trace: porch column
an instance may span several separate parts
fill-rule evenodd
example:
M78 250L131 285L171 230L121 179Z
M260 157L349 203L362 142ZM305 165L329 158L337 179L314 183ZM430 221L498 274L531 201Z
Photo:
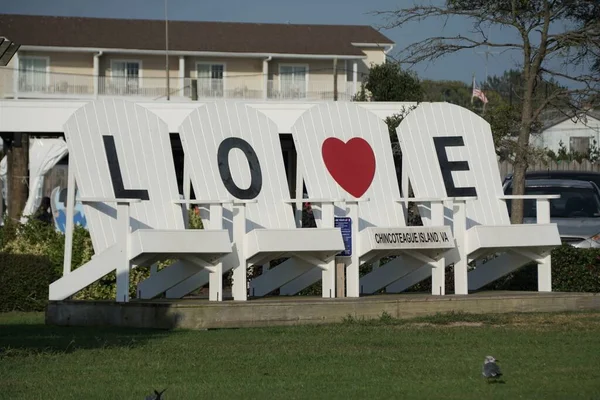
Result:
M353 62L353 95L357 95L356 94L358 90L357 84L358 78L358 63L355 59Z
M18 99L19 87L19 81L20 65L19 54L21 54L17 51L14 56L13 61L14 59L13 83L13 95L14 99Z
M268 72L269 64L268 64L271 57L268 58L263 60L263 94L262 98L266 100L268 97Z
M179 70L180 90L180 96L185 96L185 56L181 55L179 57Z
M100 78L99 69L100 71L99 64L99 60L100 54L94 54L93 59L93 83L94 97L98 98L99 90L99 82Z

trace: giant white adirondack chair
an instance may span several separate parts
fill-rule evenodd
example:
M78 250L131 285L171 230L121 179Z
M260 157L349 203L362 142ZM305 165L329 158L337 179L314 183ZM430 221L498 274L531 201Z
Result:
M454 266L455 294L467 294L469 290L476 290L518 268L532 261L538 262L538 290L551 292L551 250L561 243L557 226L550 222L550 209L549 200L559 196L515 196L503 194L490 126L483 118L464 108L447 103L422 103L407 116L397 129L408 176L416 196L452 196L458 187L459 194L473 198L465 203L454 204L454 217L448 208L445 216L452 221L457 250ZM511 225L505 200L518 198L537 199L537 224ZM399 292L429 276L429 271L424 269L415 271L386 288L387 292ZM481 265L467 274L467 263L497 252L505 252L505 254ZM420 205L420 212L425 224L431 223L428 209Z
M232 198L233 208L224 212L224 223L231 231L231 237L234 243L234 253L224 259L224 271L233 268L233 300L247 300L247 268L251 265L262 265L274 259L292 257L317 266L323 279L323 297L335 297L335 257L344 247L340 229L334 228L333 199L318 199L314 201L323 203L324 212L328 214L324 219L323 228L305 229L296 228L285 172L276 123L260 112L242 103L230 102L209 103L192 112L180 127L180 135L194 190L198 195L216 200ZM205 283L205 276L200 272L185 280L166 296L178 297ZM168 267L162 274L170 274ZM201 215L206 217L206 211L202 210Z
M362 293L371 293L407 273L425 264L431 269L445 264L444 254L454 247L450 226L444 226L442 202L445 196L434 199L420 199L434 202L438 210L436 227L407 227L396 176L387 124L370 111L351 103L332 102L315 106L303 113L292 128L298 158L309 196L320 198L338 198L346 201L337 203L336 216L350 215L352 222L352 255L346 259L346 296L357 297ZM287 278L293 278L281 288L281 294L293 294L318 280L319 276L314 270L305 272L301 269L281 264L258 278L268 282L271 275L282 277L287 270ZM398 256L383 272L359 283L359 265L393 255ZM395 243L384 243L377 238L394 238L386 234L409 238L422 233L441 240L437 241L420 240L404 242L394 239ZM315 209L315 216L319 224L320 211Z
M67 234L65 250L65 275L50 285L49 300L63 300L116 269L117 275L117 301L129 301L129 269L142 264L150 264L165 258L180 258L179 264L186 266L199 265L211 271L211 298L216 301L222 291L220 284L222 277L220 259L233 250L227 231L213 224L214 230L185 230L183 214L179 196L167 125L153 113L136 104L118 99L104 99L90 102L76 111L65 124L65 134L69 152L69 185L67 211ZM75 180L84 208L95 254L89 262L70 272L73 220L74 188ZM212 206L217 212L221 205L215 202Z

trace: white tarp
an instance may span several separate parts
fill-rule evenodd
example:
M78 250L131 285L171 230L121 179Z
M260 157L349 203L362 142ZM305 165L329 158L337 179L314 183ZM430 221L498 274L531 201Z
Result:
M61 138L54 138L50 139L31 139L29 155L29 195L23 213L22 223L26 221L28 216L34 213L41 203L44 178L45 174L59 162L68 152L66 142Z

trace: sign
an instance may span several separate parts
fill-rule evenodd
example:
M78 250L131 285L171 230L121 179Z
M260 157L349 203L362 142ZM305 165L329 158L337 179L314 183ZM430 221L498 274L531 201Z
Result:
M346 249L337 255L339 256L352 256L352 221L350 217L335 217L334 225L336 228L340 228L345 248Z
M436 248L455 248L454 241L450 226L436 227L422 227L387 228L367 228L370 242L371 240L372 249L413 249Z

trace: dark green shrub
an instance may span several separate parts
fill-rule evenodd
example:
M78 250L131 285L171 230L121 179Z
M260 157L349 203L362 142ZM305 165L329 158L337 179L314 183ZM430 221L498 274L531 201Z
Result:
M580 249L568 245L564 245L553 250L552 255L552 290L559 292L600 292L600 249ZM537 290L537 265L532 263L510 274L487 286L484 290L488 289L499 290Z
M22 311L40 311L44 309L47 303L49 286L51 282L55 280L59 277L52 265L48 257L38 255L22 254L0 253L0 312L4 312L17 310Z

